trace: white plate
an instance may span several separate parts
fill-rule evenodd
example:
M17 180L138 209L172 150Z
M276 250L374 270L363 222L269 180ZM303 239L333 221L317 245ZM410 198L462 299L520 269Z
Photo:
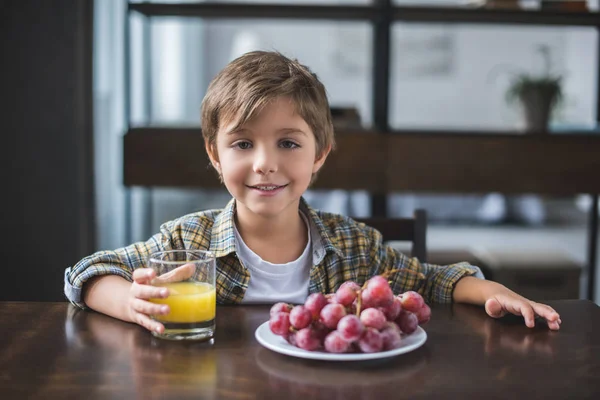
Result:
M320 351L310 351L304 350L290 344L282 337L271 332L268 321L260 325L255 332L255 337L260 344L269 349L276 352L287 355L301 358L322 360L329 361L350 361L379 359L391 357L415 350L426 342L427 336L426 332L419 326L416 331L409 335L403 336L400 347L392 350L373 353L345 353L339 354Z

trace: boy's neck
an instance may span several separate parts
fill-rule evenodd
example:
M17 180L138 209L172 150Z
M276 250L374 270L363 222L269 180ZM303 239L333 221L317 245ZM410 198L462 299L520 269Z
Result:
M252 213L246 209L241 207L237 208L235 217L237 230L247 246L264 260L274 263L285 263L296 260L302 253L307 243L307 227L300 214L299 207L290 207L290 210L275 217L266 217Z

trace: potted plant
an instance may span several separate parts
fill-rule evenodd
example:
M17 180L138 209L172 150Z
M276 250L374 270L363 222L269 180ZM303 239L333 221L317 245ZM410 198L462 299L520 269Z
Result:
M543 72L539 75L532 74L524 72L514 73L512 77L506 94L506 98L509 104L517 103L522 106L526 132L541 134L548 132L548 125L553 111L558 103L562 98L562 76L557 74L552 73L550 50L547 45L539 45L536 50L542 58L543 64Z

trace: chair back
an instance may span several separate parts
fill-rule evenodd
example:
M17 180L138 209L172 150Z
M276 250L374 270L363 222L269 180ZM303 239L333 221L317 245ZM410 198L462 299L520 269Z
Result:
M418 258L420 262L425 263L427 254L426 245L426 239L427 217L425 209L416 209L412 218L386 218L382 217L364 218L352 218L357 221L365 223L367 225L378 230L382 234L384 242L393 241L408 241L412 243L411 252L411 256Z

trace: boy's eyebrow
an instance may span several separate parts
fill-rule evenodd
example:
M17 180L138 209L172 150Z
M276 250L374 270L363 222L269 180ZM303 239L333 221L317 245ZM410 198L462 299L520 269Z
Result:
M243 133L248 130L241 128L239 129L231 129L226 131L226 135L234 135Z
M277 130L277 133L289 134L293 134L295 133L307 136L307 133L302 130L303 129L297 128L282 128ZM236 129L230 130L226 132L226 135L233 135L245 133L250 131L248 129L240 128L241 129Z
M301 134L305 136L308 134L301 129L299 128L283 128L278 130L278 133L296 133Z

